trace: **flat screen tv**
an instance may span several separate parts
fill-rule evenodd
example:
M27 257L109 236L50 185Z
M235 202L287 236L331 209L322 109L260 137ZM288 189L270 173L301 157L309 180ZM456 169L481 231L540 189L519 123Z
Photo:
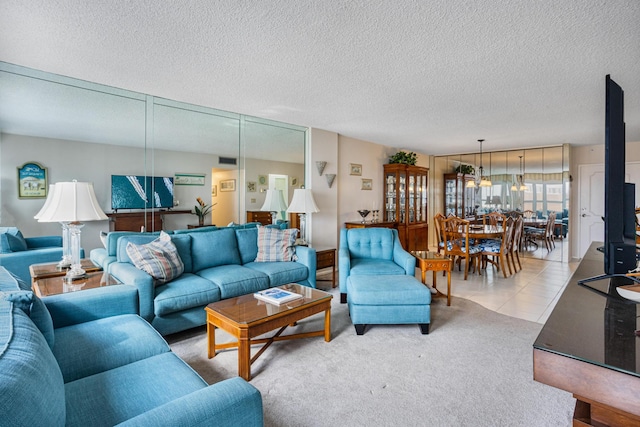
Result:
M116 211L120 209L149 209L172 208L174 204L173 196L174 188L173 177L156 177L129 175L111 175L111 204L112 210Z
M605 146L605 195L604 218L605 226L604 265L605 275L624 274L636 267L635 226L635 184L625 183L625 134L624 111L624 94L622 88L607 75L606 80Z

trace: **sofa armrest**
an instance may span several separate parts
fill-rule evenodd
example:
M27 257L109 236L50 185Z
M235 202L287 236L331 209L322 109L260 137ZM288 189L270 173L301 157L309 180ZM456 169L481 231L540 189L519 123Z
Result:
M32 237L24 238L28 249L34 249L46 247L62 247L62 236L40 236L36 237Z
M404 269L407 275L415 276L415 269L416 261L415 257L405 250L400 246L399 241L394 245L393 254L393 261Z
M350 266L350 254L348 248L344 247L340 247L338 251L338 266L339 286L340 292L346 294L347 290L347 279L349 275L351 267Z
M125 314L138 314L138 299L136 287L124 285L113 285L99 288L89 289L78 292L73 292L48 296L42 299L51 315L55 329L103 318Z
M316 250L312 248L305 246L296 246L296 250L297 262L305 265L308 269L308 276L307 280L311 286L311 287L316 288L316 273L317 267Z
M123 427L147 426L212 425L223 427L229 426L262 427L264 423L262 400L260 393L256 388L239 377L235 377L209 386L150 410L120 424Z
M110 264L109 269L109 273L123 284L135 286L138 291L139 315L150 323L153 319L154 315L154 286L153 279L150 275L127 262L115 262Z

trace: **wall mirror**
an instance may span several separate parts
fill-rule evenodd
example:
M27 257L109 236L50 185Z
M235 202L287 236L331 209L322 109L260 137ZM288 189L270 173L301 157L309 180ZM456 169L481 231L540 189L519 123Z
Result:
M0 224L20 227L25 236L59 234L59 225L36 222L33 217L43 205L44 199L23 200L17 197L16 168L26 162L35 161L47 167L49 184L74 179L93 182L99 203L105 212L112 213L111 198L112 175L128 175L170 177L175 178L173 211L192 211L198 197L214 207L207 224L246 223L246 211L261 209L268 182L260 183L261 177L276 174L288 176L290 190L304 184L307 128L166 99L43 72L0 62ZM109 231L110 223L105 221L86 224L83 230L83 246L88 249L100 246L99 231ZM152 224L156 228L174 229L187 227L198 222L193 214L162 215L161 224ZM160 220L143 208L144 215L151 222Z
M506 213L513 211L520 212L531 209L540 224L531 224L540 227L551 210L557 214L554 226L555 246L548 252L544 242L537 239L523 242L522 255L546 260L569 262L569 234L572 228L568 218L569 212L569 150L567 144L560 146L483 153L482 160L484 174L491 182L491 186L474 188L471 196L464 197L474 206L473 217L479 217L486 213L497 210ZM479 154L467 154L435 157L437 170L445 174L455 172L460 165L472 165L476 171L480 165ZM446 183L443 180L442 200L435 200L436 212L443 212L447 193ZM448 200L457 200L449 195Z

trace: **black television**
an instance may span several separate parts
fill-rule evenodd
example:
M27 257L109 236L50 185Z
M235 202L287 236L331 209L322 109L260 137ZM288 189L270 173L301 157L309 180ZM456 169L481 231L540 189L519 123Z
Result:
M174 186L173 177L156 177L132 175L111 175L111 205L113 212L122 209L159 209L163 208L168 209L174 206L173 194L174 190Z
M624 111L624 93L621 87L607 75L606 82L605 143L605 177L604 236L605 240L604 249L604 269L606 275L624 274L636 268L635 223L635 184L625 182L625 134Z

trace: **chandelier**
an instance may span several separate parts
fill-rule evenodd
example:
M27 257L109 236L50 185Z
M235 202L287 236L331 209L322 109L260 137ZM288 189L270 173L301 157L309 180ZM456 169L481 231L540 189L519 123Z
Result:
M512 191L525 191L527 187L526 186L524 182L524 164L523 155L521 155L520 157L519 155L520 165L520 173L521 174L517 175L517 180L513 184L511 188Z
M474 180L467 181L466 188L488 187L492 187L492 183L489 178L484 176L484 170L482 164L482 144L485 139L479 139L478 141L480 144L480 166L476 170L475 176Z

